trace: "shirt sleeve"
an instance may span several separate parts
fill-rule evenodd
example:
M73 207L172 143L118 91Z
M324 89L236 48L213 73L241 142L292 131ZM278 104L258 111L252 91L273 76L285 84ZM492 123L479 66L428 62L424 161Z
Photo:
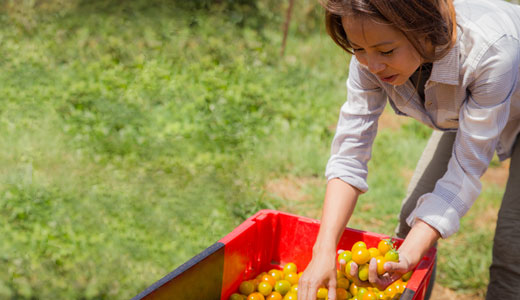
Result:
M419 200L416 208L407 219L407 223L412 227L417 218L422 220L437 229L444 239L458 231L460 224L460 218L465 215L480 193L481 189L480 178L486 170L492 158L498 142L499 137L509 118L511 96L516 87L520 61L519 42L506 36L504 36L491 46L481 57L474 71L474 79L468 90L468 97L461 108L459 116L459 126L446 173L436 184L433 192L423 195Z
M373 142L377 132L377 122L379 117L383 111L386 104L386 94L371 73L357 61L354 55L351 60L349 71L349 77L347 81L347 100L341 108L335 136L332 143L331 150L331 155L327 165L325 174L328 179L338 178L364 192L368 191L367 176L368 173L367 164L371 157L371 151Z

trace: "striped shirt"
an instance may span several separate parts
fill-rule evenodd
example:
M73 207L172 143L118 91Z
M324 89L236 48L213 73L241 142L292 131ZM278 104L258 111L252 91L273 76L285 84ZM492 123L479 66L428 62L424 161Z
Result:
M456 132L456 137L447 172L436 184L433 192L421 196L415 209L406 221L411 225L419 218L437 229L444 239L458 230L460 219L469 210L481 191L480 178L486 170L495 152L501 160L509 157L520 129L520 86L519 82L520 54L520 7L501 0L463 0L454 2L457 15L457 42L447 55L433 63L431 74L425 85L423 103L411 82L396 86L380 81L378 77L372 74L352 56L347 83L347 100L341 109L335 136L332 143L331 155L325 173L328 179L339 178L364 192L368 190L367 180L367 164L371 156L372 144L377 132L378 119L388 102L398 115L410 116L436 130Z

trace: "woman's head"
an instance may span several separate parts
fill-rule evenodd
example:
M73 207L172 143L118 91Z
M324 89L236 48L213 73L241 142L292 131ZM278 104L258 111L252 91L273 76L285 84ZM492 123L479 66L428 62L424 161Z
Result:
M433 61L442 57L450 50L456 39L456 28L454 7L451 0L328 0L324 5L326 9L326 23L327 31L333 40L346 51L355 55L362 64L367 65L374 62L372 73L385 73L377 75L395 75L392 73L409 73L409 70L396 70L404 63L412 63L405 60L407 55L416 65L409 75L422 63L428 61ZM390 63L389 70L377 70L387 63ZM382 43L386 43L386 47L378 47ZM403 66L408 69L415 66ZM399 53L402 57L396 57Z

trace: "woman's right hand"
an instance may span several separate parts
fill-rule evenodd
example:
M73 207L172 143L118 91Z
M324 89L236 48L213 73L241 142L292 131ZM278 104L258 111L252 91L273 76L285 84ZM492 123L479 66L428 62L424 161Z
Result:
M336 254L334 249L330 250L322 251L317 251L313 253L313 256L309 264L303 273L298 284L298 300L315 300L316 298L318 288L325 287L328 289L328 299L335 300L336 298L337 269L336 264Z

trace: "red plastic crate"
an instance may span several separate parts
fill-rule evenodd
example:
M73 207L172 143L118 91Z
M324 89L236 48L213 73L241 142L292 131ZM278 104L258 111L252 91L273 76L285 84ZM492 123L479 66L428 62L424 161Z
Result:
M262 210L248 219L226 236L136 296L133 300L149 299L216 300L220 299L227 300L232 293L237 291L240 283L244 280L251 279L261 272L274 268L279 268L289 262L294 262L300 270L304 270L311 259L313 246L319 229L319 221L304 217L272 210ZM423 300L425 291L431 277L436 253L436 249L432 247L417 266L401 298L403 300ZM368 247L377 247L379 240L389 238L388 236L354 229L346 228L338 245L338 249L350 249L356 241L364 241ZM393 238L398 248L402 244L402 239Z

